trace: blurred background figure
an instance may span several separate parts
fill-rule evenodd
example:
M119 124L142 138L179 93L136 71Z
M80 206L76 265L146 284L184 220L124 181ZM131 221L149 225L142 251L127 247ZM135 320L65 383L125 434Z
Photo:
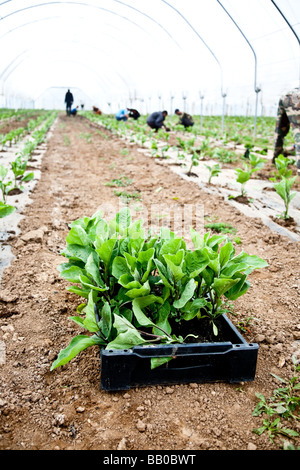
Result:
M127 118L132 118L135 120L136 120L140 117L140 113L135 109L130 108L126 108L117 112L115 116L118 121L126 121L129 119Z
M98 115L101 115L102 113L100 109L94 106L93 105L93 109L92 107L94 113Z
M135 109L127 108L127 109L129 113L129 117L135 119L133 120L137 120L140 116L140 113Z
M192 116L184 112L182 112L178 109L175 109L175 114L179 116L179 124L184 126L185 128L190 127L191 127L195 124L194 123Z
M154 112L148 116L147 121L146 121L150 128L155 129L156 133L161 127L164 127L168 132L169 130L170 129L166 127L164 123L164 121L168 113L165 109L164 111Z
M117 121L127 121L129 116L128 109L126 108L127 109L123 109L119 111L115 114L115 119L116 117Z
M296 88L281 96L280 98L278 106L275 134L274 154L271 162L275 163L275 159L281 154L284 155L284 139L291 128L295 142L296 164L298 170L298 174L300 174L300 88Z
M69 89L68 90L65 96L66 112L67 115L70 115L71 111L71 109L74 99L73 100L73 95Z
M79 106L77 106L77 107L72 109L70 113L71 115L76 116L76 115L78 111Z

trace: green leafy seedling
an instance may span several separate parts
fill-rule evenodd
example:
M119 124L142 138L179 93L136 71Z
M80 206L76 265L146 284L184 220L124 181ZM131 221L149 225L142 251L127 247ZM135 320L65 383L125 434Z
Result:
M289 179L292 175L292 169L289 168L289 166L294 164L296 160L289 158L285 157L281 154L275 159L275 163L276 171L274 177L269 178L271 182L272 181L275 182L279 180L284 177Z
M251 169L249 169L248 165L244 165L244 170L240 168L237 168L235 171L237 176L236 181L241 184L241 195L244 196L246 195L245 187L246 183L250 180L252 172L251 173Z
M265 163L265 160L261 158L256 155L250 153L249 157L249 161L251 169L251 173L252 173L259 170L263 168Z
M131 193L124 191L116 191L115 189L114 194L117 196L123 199L126 203L132 200L141 200L141 197L139 193L135 191L132 193Z
M216 164L212 166L212 167L208 165L205 165L206 167L209 171L209 175L208 184L211 184L211 179L214 177L218 176L221 172L222 171L220 165L218 164Z
M15 207L4 203L1 200L0 203L0 218L3 218L9 215L15 211L16 209Z
M285 207L285 208L284 212L280 215L277 216L285 220L289 218L290 217L288 213L289 207L289 205L292 200L296 195L296 192L292 193L291 194L291 189L294 183L297 178L297 176L296 176L292 178L287 178L283 176L280 182L278 183L274 183L274 187L277 193L282 199L284 203Z
M204 227L212 230L219 233L231 233L236 234L237 230L230 224L229 223L217 222L212 222L214 223L209 223L204 225Z
M27 167L27 159L23 160L19 155L15 160L15 161L11 162L11 168L13 172L15 179L15 188L17 188L21 189L20 185L18 183L18 179L21 179L21 182L27 182L33 179L34 178L34 174L33 172L27 173L25 176L25 172Z
M124 175L122 175L118 178L116 178L111 181L112 182L105 183L106 186L123 187L128 186L132 184L132 180L126 176Z
M191 161L189 169L187 173L187 175L191 176L192 168L199 165L199 161L200 155L195 152L193 152L191 157Z
M1 164L0 167L0 188L2 195L2 201L5 205L6 201L7 195L9 191L11 188L9 187L13 186L13 182L11 180L7 181L6 180L7 175L9 170L5 166Z

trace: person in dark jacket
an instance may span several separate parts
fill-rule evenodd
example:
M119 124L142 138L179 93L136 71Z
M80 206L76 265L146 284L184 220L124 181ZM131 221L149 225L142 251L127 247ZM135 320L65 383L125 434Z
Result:
M284 140L290 129L291 128L295 142L296 164L298 170L298 174L300 174L300 88L295 88L280 97L278 107L275 134L274 152L272 162L275 163L275 160L280 154L284 154L283 150Z
M190 127L191 127L195 124L194 123L192 116L184 112L182 112L178 109L176 109L175 112L176 115L180 116L179 120L179 124L184 126L185 128Z
M71 111L71 109L74 99L73 100L73 95L70 91L69 88L65 96L66 110L66 114L69 115L70 115Z
M164 127L167 131L170 129L165 126L164 121L168 113L165 109L164 111L154 112L148 116L147 121L146 121L150 128L155 129L156 133L161 127Z
M126 121L129 119L127 118L132 118L135 120L136 120L140 117L140 113L135 109L130 108L126 108L121 110L116 113L115 118L119 121Z
M140 114L136 109L128 108L127 109L129 113L128 115L135 120L137 120L140 116Z

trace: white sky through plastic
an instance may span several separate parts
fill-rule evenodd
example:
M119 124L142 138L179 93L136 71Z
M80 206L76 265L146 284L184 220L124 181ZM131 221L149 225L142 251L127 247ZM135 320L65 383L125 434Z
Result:
M0 2L0 107L27 107L64 109L64 94L69 87L73 92L76 105L84 104L87 110L94 104L105 112L114 112L124 106L134 106L143 113L165 108L172 114L176 106L196 114L200 113L201 96L203 96L203 111L208 114L220 114L224 96L228 114L253 114L256 97L255 84L259 92L259 113L270 115L275 114L280 93L299 85L300 71L300 48L299 44L300 28L300 0L150 0L98 0L76 1L8 0Z

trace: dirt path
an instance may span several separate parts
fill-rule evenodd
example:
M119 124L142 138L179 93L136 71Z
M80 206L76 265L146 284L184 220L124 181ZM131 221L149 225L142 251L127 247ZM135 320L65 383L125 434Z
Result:
M32 202L26 209L20 225L21 233L10 240L15 259L2 276L0 299L0 345L6 354L2 354L0 409L0 449L52 450L56 449L131 450L266 450L282 448L283 437L276 438L273 445L266 434L259 436L252 431L261 425L262 419L251 415L258 401L254 393L259 392L269 398L279 384L270 373L289 378L292 373L292 354L300 359L300 313L299 243L273 232L258 219L249 219L218 196L205 193L195 183L184 180L154 159L146 156L135 145L119 139L108 131L98 128L79 116L73 119L62 114L56 123L42 162L41 177L32 194ZM67 283L61 279L56 268L63 259L59 253L64 247L69 223L85 215L91 216L100 206L110 211L119 209L119 198L114 193L115 188L105 184L124 175L134 182L126 190L138 193L141 199L135 201L136 207L148 208L154 204L167 207L188 204L201 206L204 214L235 226L245 252L260 256L268 261L269 267L251 274L251 290L234 305L233 323L251 318L251 332L244 335L248 342L258 342L260 346L255 382L239 384L222 383L157 386L112 393L101 391L99 379L99 355L97 350L86 350L66 366L50 373L50 366L57 355L80 330L70 319L80 302L77 296L66 291ZM292 442L299 446L299 438Z

